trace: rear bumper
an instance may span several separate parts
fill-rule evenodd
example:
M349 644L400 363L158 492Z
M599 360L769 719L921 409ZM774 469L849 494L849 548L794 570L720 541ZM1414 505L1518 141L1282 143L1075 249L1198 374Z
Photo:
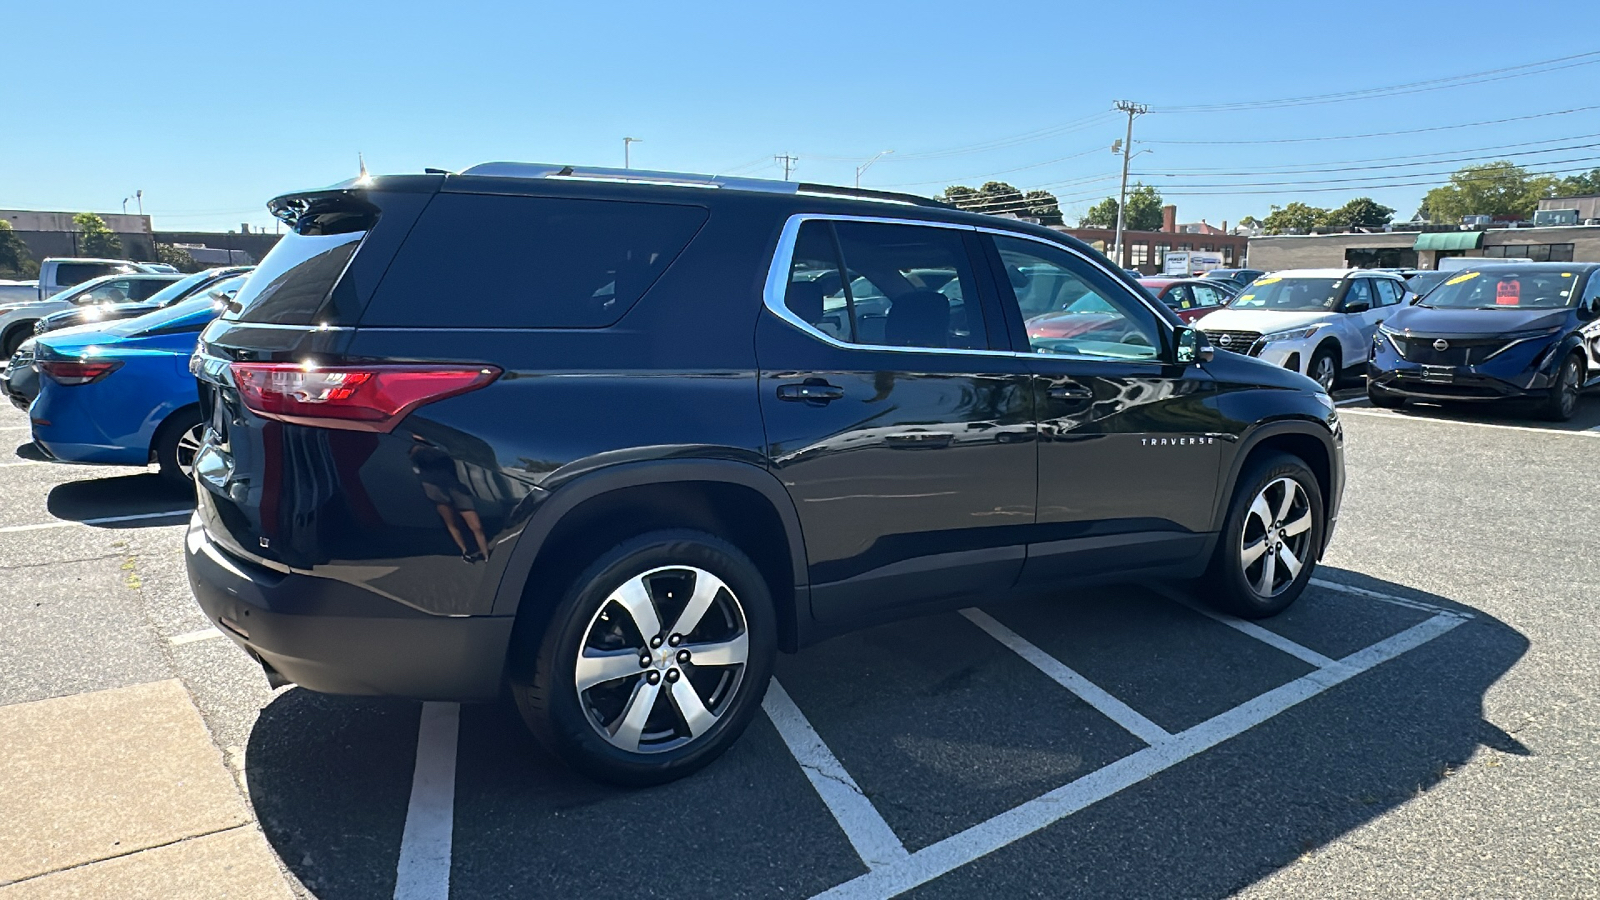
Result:
M192 520L186 539L186 561L190 583L201 608L215 626L261 662L293 683L324 693L407 697L412 699L469 701L494 699L500 692L514 617L431 615L346 583L292 572L279 572L238 559L211 542L197 519Z

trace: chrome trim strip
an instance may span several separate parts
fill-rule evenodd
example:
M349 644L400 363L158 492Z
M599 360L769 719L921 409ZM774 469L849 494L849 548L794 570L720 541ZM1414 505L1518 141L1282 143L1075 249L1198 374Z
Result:
M784 301L798 231L805 222L816 220L854 222L940 228L1026 239L1068 252L1099 268L1126 290L1125 286L1101 264L1068 246L1033 235L1000 229L933 220L809 213L798 213L790 216L783 226L763 290L764 305L770 313L813 338L838 349L914 353L933 353L1012 358L1037 358L1058 361L1078 361L1127 365L1169 365L1165 359L1133 360L1095 357L1091 358L1045 353L987 349L979 350L959 348L926 348L847 343L834 338L801 319L788 309ZM1127 294L1148 311L1150 306L1136 293L1127 289ZM1153 313L1158 322L1166 322L1158 313Z

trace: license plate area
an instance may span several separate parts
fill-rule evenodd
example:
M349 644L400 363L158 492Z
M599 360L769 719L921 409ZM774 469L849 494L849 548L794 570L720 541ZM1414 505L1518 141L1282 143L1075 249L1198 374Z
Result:
M1453 384L1456 379L1454 368L1450 367L1423 365L1422 370L1422 380L1427 383L1444 384Z

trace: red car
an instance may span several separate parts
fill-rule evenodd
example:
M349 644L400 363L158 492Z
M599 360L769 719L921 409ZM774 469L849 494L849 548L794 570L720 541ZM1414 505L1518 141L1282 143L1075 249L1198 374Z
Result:
M1225 284L1218 281L1195 278L1173 278L1149 277L1138 279L1140 283L1172 310L1185 322L1192 322L1226 304L1233 296Z

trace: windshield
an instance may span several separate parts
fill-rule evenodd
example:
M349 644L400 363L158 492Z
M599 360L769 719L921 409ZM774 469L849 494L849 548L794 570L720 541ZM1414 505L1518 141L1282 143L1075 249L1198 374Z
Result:
M1505 266L1499 266L1484 271L1468 270L1449 278L1430 292L1419 305L1433 308L1456 309L1498 309L1561 308L1573 305L1578 295L1577 283L1581 273L1556 270L1530 270Z
M184 330L184 326L193 326L191 330L199 331L222 311L223 306L207 295L200 295L176 303L139 317L117 321L104 328L103 333L120 337L133 337L164 330Z
M1449 271L1440 272L1436 271L1419 273L1407 279L1406 286L1411 292L1419 296L1427 294L1431 289L1452 275Z
M188 276L167 286L150 297L146 302L154 306L163 307L181 300L198 286L215 277L215 273L211 271L202 271Z
M105 275L82 283L62 291L49 298L54 301L66 301L78 304L126 300L126 294L113 283L128 281L124 275ZM122 300L114 300L119 294Z
M1344 285L1344 279L1326 278L1284 278L1269 276L1257 279L1227 305L1230 309L1265 309L1283 311L1328 311L1334 309L1339 295Z

